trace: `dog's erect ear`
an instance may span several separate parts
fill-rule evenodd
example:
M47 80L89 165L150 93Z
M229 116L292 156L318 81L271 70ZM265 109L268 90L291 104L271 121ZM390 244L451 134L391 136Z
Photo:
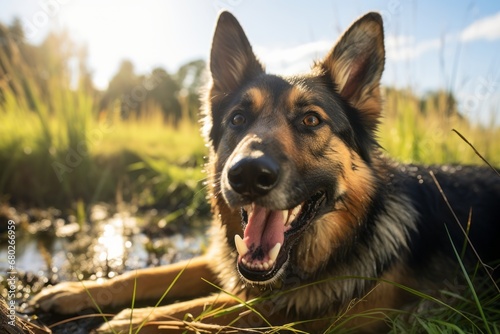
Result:
M263 66L259 62L253 53L252 48L242 28L234 16L228 12L222 12L219 16L213 39L210 58L210 69L213 81L212 94L226 94L230 93L239 87L244 81L264 72Z
M370 124L374 127L381 110L381 105L379 85L384 66L385 55L384 46L383 25L381 16L377 13L372 12L365 15L352 24L350 28L343 34L332 50L322 62L318 64L326 74L330 76L336 85L341 96L363 112Z

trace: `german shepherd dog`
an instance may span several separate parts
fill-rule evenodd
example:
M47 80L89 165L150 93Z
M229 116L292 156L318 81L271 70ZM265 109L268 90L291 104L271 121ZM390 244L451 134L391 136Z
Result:
M338 325L366 332L379 332L387 329L385 310L412 310L417 308L417 297L405 290L413 289L430 294L456 282L459 261L473 269L478 263L498 263L500 255L500 177L493 170L479 167L401 165L387 158L376 140L377 125L381 116L382 100L379 86L385 59L383 26L380 14L369 13L354 22L323 60L315 63L307 75L281 76L267 74L255 55L240 25L229 12L221 12L214 34L209 67L211 79L204 101L203 130L210 152L207 168L209 192L214 217L211 248L206 255L166 267L142 269L102 282L66 282L47 289L31 301L43 309L73 314L85 308L129 305L134 291L136 300L157 300L181 273L166 295L173 304L152 308L125 310L103 325L101 330L128 330L131 323L136 327L147 318L142 330L151 332L188 330L232 332L246 328L245 332L263 332L272 325L283 331L290 326L313 333L322 332ZM458 259L453 250L453 246L460 249L467 244L465 257ZM498 276L498 270L487 276Z

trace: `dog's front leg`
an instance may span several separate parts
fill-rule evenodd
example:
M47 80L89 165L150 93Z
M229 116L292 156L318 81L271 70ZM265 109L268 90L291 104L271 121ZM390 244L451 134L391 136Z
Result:
M54 311L59 313L68 314L76 313L87 308L99 308L123 306L130 305L135 290L136 301L158 300L172 284L166 299L177 299L192 298L207 295L215 289L200 279L203 278L211 282L215 282L216 278L209 266L208 257L202 256L187 261L183 261L169 266L141 269L123 274L112 279L101 282L92 281L72 282L64 282L52 287L45 289L30 301L31 305L38 307L45 311ZM177 281L173 283L177 275L182 271L181 275Z
M193 332L200 333L234 333L243 328L264 328L268 323L266 318L274 316L260 309L258 315L254 313L247 307L233 297L221 292L211 296L154 308L127 309L122 311L112 319L96 330L100 333L121 333L128 332L144 334L163 333L189 333Z

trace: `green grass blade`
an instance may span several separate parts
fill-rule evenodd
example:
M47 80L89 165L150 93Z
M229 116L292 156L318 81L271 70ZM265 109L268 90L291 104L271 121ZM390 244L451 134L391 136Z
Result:
M471 292L484 325L488 334L492 334L488 321L486 318L484 311L475 289L473 284L466 269L454 244L448 229L445 224L446 231L450 240L451 245L456 256L458 261L458 263L467 282L469 288Z

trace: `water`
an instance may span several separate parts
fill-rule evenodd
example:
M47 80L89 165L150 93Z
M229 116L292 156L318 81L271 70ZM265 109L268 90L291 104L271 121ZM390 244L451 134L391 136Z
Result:
M59 281L83 279L111 278L126 271L134 269L167 264L199 255L206 246L206 223L198 221L192 223L178 222L167 223L161 218L168 214L154 210L138 213L133 210L121 210L117 212L116 208L101 204L93 206L87 215L88 219L82 223L78 223L76 218L72 216L62 217L59 211L51 212L38 212L39 220L36 214L14 214L9 218L16 222L15 248L15 270L18 274L18 292L16 296L19 305L23 304L30 296L49 284L53 284ZM5 274L9 271L7 233L2 233L3 238L0 247L0 283L5 286ZM1 294L4 298L7 292L4 288Z

